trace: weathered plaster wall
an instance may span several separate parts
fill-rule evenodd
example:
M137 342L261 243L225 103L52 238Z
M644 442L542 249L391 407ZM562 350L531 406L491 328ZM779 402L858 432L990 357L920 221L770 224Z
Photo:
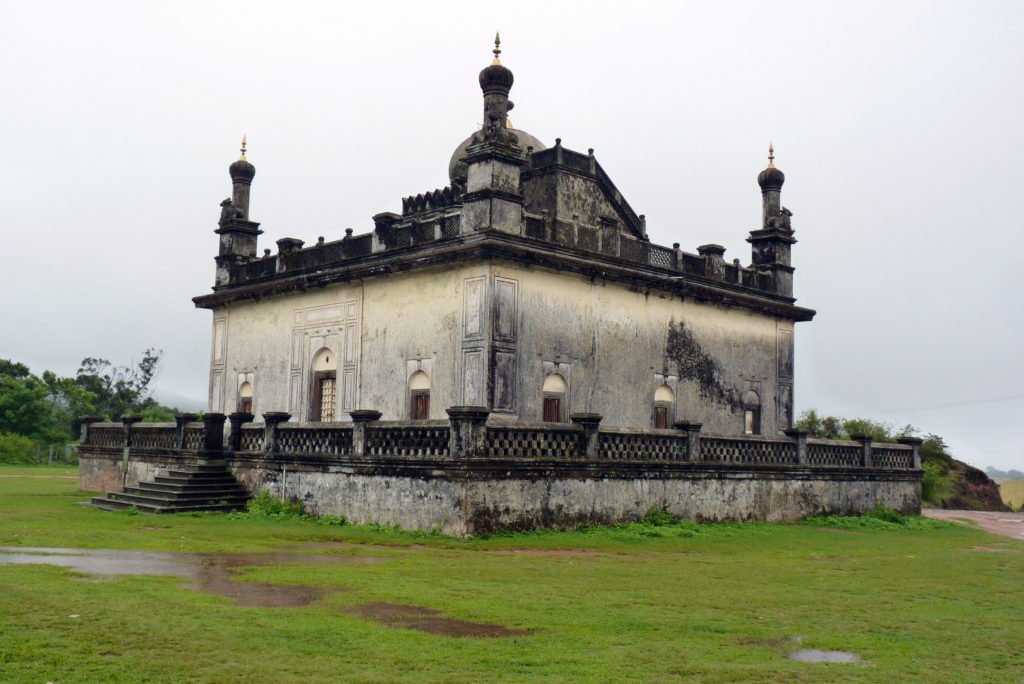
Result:
M300 499L313 514L342 516L354 523L376 523L462 535L508 528L569 527L585 522L605 524L640 519L651 507L660 507L681 518L708 521L749 520L785 521L820 513L859 514L881 505L908 514L920 512L921 497L920 471L885 471L842 468L776 468L710 464L542 463L482 460L459 464L413 460L325 461L313 458L256 458L228 456L228 466L251 494L266 491L275 496ZM120 458L85 447L81 453L79 488L90 491L121 491ZM169 467L181 467L183 459L139 453L130 460L125 485L149 481Z
M342 467L316 468L267 464L263 467L235 466L236 475L250 491L269 491L272 495L299 498L312 512L342 516L352 522L397 525L407 529L440 530L447 534L462 535L506 529L532 529L546 527L571 527L584 522L602 524L637 520L653 507L663 508L679 518L704 521L764 520L769 521L797 520L816 513L859 514L881 505L909 515L920 511L920 481L917 474L856 473L807 469L785 473L710 466L658 476L607 472L605 476L556 475L540 478L530 469L511 465L500 473L464 472L442 476L440 470L410 476L397 467L392 473L369 473Z
M233 304L214 311L214 320L224 322L219 351L216 331L211 359L211 410L235 411L240 383L248 380L253 386L253 412L288 411L296 421L309 419L312 359L321 348L332 349L336 357L338 385L337 414L344 421L346 412L355 408L371 408L382 411L385 419L408 419L408 378L418 370L426 371L431 381L430 418L447 418L444 409L461 402L460 351L463 284L466 278L484 274L484 266L472 265L457 270L427 269L295 294Z
M177 458L165 458L130 453L126 465L121 452L96 452L86 448L80 448L78 486L81 490L99 492L119 492L125 487L137 486L139 482L148 482L158 475L165 473L168 468L179 468L192 460Z
M332 350L337 366L338 390L336 415L340 421L354 408L382 410L385 419L409 419L409 377L419 370L430 376L430 418L446 418L445 408L462 404L490 406L497 417L542 420L544 378L556 371L569 385L562 411L601 413L607 426L651 427L656 388L667 384L675 394L670 419L703 421L707 433L737 434L743 431L744 398L754 391L759 399L761 434L774 434L788 426L792 408L792 323L761 315L586 277L507 263L467 263L457 268L426 268L303 293L234 304L214 311L214 346L211 367L212 410L235 411L240 384L252 383L254 412L288 411L296 421L309 420L312 359L321 348Z
M519 418L531 422L542 418L542 386L544 377L554 370L564 375L569 386L566 412L595 412L604 416L604 426L651 427L654 392L663 383L675 389L674 418L702 421L707 432L732 435L743 431L742 398L752 389L760 396L762 432L771 435L786 425L777 414L779 339L792 340L792 323L765 316L687 300L663 293L632 291L624 286L572 275L510 265L494 265L493 276L516 283L518 295ZM790 360L784 372L792 373Z
M796 520L816 513L859 514L878 506L885 506L906 514L920 511L920 486L912 482L835 477L800 479L761 477L748 472L725 475L696 475L692 478L552 479L509 479L469 482L466 491L466 525L469 533L508 529L570 526L585 522L607 524L638 519L653 507L659 507L680 518L701 521L721 521L752 520L781 521Z

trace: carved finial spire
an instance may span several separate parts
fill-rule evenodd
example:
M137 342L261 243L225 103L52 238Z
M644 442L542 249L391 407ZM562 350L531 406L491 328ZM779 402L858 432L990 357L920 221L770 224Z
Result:
M243 134L243 137L241 145L241 150L240 161L246 161L246 155L247 139L246 134Z
M500 64L500 60L499 55L501 54L500 43L500 33L496 32L495 39L495 47L492 51L494 55L492 63L496 65Z
M768 160L769 158L768 168L775 168L774 163L774 153L773 144L770 140L769 151L769 155Z

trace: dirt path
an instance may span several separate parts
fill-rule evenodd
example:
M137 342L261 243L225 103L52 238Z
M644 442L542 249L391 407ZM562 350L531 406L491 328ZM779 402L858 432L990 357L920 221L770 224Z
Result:
M933 509L923 509L921 514L929 518L959 522L966 520L974 521L981 528L992 533L1021 541L1024 541L1024 513L1016 513L977 511Z

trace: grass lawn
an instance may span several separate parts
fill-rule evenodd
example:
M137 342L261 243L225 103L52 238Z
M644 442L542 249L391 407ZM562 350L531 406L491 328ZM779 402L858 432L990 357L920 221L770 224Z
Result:
M300 607L244 607L228 597L183 586L188 580L170 576L92 575L49 565L4 565L0 553L0 681L5 682L523 681L868 682L1024 682L1024 544L966 527L914 518L904 525L865 519L798 524L650 525L458 539L365 526L343 526L251 516L199 515L154 516L104 512L80 505L89 495L77 490L67 468L0 467L0 546L64 547L198 553L292 551L331 557L377 561L243 567L232 581L262 585L303 585L325 591L319 599ZM794 662L785 656L797 649L843 650L861 657L858 664ZM512 636L453 636L444 632L444 618L514 631ZM415 611L408 606L436 610L429 616L388 619L388 611Z

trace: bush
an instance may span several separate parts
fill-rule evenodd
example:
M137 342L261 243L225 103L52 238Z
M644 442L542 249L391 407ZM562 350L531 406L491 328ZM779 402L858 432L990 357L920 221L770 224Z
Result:
M675 517L662 507L656 506L652 506L642 518L641 522L656 527L668 526L673 524L677 521Z
M296 499L283 500L273 497L266 491L261 491L258 495L250 500L247 505L248 512L257 516L280 518L296 518L300 519L309 517L306 512L302 503Z
M955 527L956 523L931 519L915 515L905 516L892 509L879 506L864 514L857 516L828 515L807 517L802 521L806 524L821 527L844 529L872 529L893 531L902 530L919 530Z
M318 525L343 526L348 524L346 518L332 515L317 516L311 515L306 511L302 502L295 498L284 500L271 496L268 492L262 491L248 502L246 513L235 512L229 516L236 519L243 519L251 517L269 518L277 520L295 520L312 522Z
M0 434L0 463L11 464L16 464L35 463L36 458L35 455L36 444L30 439L21 435L9 434Z

